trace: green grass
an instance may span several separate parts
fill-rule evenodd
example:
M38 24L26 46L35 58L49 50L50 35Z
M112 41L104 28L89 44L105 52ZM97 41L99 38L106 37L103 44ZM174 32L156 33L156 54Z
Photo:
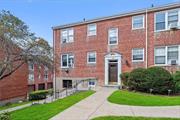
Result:
M62 99L56 101L48 104L38 105L34 105L30 107L15 111L11 113L11 119L14 120L47 120L59 113L63 111L76 103L89 96L95 92L93 91L86 91L84 92L80 92Z
M180 120L180 119L176 118L178 119L174 118L151 118L137 117L118 117L112 116L108 116L106 117L100 117L92 119L93 120Z
M31 103L29 102L23 102L21 103L13 103L10 105L4 106L0 106L0 110L3 110L15 107L22 105L24 105L28 103Z
M180 96L169 97L169 96L152 95L143 93L136 92L132 92L120 90L116 91L112 94L112 95L108 97L108 101L113 103L126 105L141 106L171 106L180 105Z

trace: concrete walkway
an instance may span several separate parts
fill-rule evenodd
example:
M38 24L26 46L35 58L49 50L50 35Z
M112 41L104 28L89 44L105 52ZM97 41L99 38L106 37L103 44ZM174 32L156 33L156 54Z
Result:
M135 106L119 105L111 103L110 104L107 100L107 97L111 95L116 89L110 88L102 88L98 90L97 91L97 92L89 97L71 107L60 113L52 118L50 119L53 120L89 120L95 117L104 116L114 115L115 116L135 116L154 117L165 117L180 118L180 106L166 107L141 107Z

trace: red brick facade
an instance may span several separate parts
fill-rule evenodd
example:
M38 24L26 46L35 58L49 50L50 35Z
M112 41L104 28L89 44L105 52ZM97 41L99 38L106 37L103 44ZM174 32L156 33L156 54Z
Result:
M32 80L28 79L28 90L29 92L39 90L43 90L52 89L53 87L53 74L52 70L47 69L46 71L45 67L43 65L33 64L33 69L32 71L29 66L29 70L29 74L33 74L34 75L34 79ZM45 74L46 74L45 72L47 71L47 78L45 78Z
M7 101L5 102L20 100L26 99L27 94L27 90L28 86L27 88L28 80L27 82L28 74L28 69L27 64L25 64L21 67L15 72L11 75L7 77L0 81L0 102Z
M121 72L126 72L138 67L146 67L146 36L147 38L147 67L154 66L154 51L155 47L160 46L180 45L180 30L168 30L160 32L155 32L154 24L155 20L154 16L156 12L169 10L171 9L180 8L180 5L170 6L163 7L159 9L157 8L153 8L148 11L147 18L147 23L148 27L146 25L146 10L133 13L129 13L125 15L121 15L120 17L109 18L105 18L100 20L89 21L65 26L56 27L53 29L54 39L55 44L54 45L57 62L61 61L61 55L66 53L70 53L74 54L74 68L70 68L67 74L66 69L60 68L60 62L57 66L58 70L56 73L56 79L62 80L64 78L79 78L94 77L98 78L99 85L104 85L105 73L105 55L112 53L119 53L121 56ZM67 28L73 28L74 32L74 42L70 43L61 44L61 30L65 29ZM118 28L118 45L112 46L108 46L108 30L111 28ZM132 48L144 48L144 62L132 62ZM132 30L132 17L138 15L144 15L144 28L142 29ZM87 53L92 51L96 51L96 65L87 65ZM95 36L87 36L87 28L88 24L93 24L91 23L95 23L97 28L97 32ZM180 70L179 65L176 65L174 70ZM164 66L171 71L172 67L168 65L168 66ZM146 32L146 27L148 28ZM180 20L180 15L179 18Z

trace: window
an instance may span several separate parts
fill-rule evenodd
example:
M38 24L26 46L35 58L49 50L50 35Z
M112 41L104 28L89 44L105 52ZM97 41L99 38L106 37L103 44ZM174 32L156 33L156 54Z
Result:
M165 30L166 26L165 19L165 13L157 13L156 16L156 31L163 30Z
M28 68L29 66L29 70L34 70L34 64L33 63L29 63Z
M180 59L179 58L180 54L179 50L180 52L180 46L164 46L166 47L161 47L155 48L155 64L170 65L175 65L180 63Z
M155 48L155 64L165 64L166 62L166 52L165 47L161 47L159 48Z
M155 14L155 31L159 31L171 29L169 28L173 27L178 27L180 24L179 15L180 17L180 10L174 9L176 10L172 10L161 12L159 12Z
M132 58L133 62L144 61L144 49L142 48L136 48L132 50Z
M168 50L167 55L167 60L168 64L173 64L170 62L175 61L178 65L179 53L178 48L179 50L178 46L171 46L173 47L168 47L168 48L167 52Z
M61 67L64 68L73 68L74 66L74 55L70 54L63 54L61 57L61 61L62 61L61 63Z
M28 79L32 81L34 80L34 74L32 73L30 73L28 77L30 77Z
M169 11L168 14L168 26L173 26L171 27L178 26L178 11L176 10L174 11Z
M140 15L142 16L134 16L132 19L132 29L140 29L144 28L144 15Z
M44 79L47 80L48 80L48 71L46 69L44 72Z
M96 35L96 24L89 24L88 27L88 36L91 36Z
M88 52L87 55L87 63L91 63L89 64L93 63L96 63L96 52Z
M110 30L109 28L108 35L109 45L117 45L118 43L118 28L111 28Z
M67 30L62 30L61 33L61 41L62 45L64 43L69 43L74 41L74 30L72 29L65 29Z
M72 88L72 80L63 80L63 88Z

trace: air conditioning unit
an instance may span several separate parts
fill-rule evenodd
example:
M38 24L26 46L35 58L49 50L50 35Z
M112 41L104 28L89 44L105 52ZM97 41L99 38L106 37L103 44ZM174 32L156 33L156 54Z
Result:
M171 30L175 30L179 29L178 25L177 24L179 23L171 23L169 26L169 27Z
M171 65L177 65L177 60L171 60Z

